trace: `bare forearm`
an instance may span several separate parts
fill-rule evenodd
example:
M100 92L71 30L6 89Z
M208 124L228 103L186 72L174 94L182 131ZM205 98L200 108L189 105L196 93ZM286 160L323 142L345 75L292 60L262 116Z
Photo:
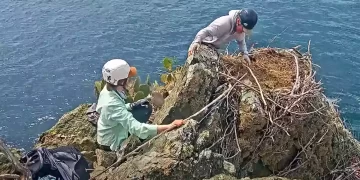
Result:
M157 132L158 134L170 128L171 128L171 124L167 124L169 125L157 125Z
M241 51L245 54L247 55L248 53L245 39L241 41L238 41L239 48L240 50Z

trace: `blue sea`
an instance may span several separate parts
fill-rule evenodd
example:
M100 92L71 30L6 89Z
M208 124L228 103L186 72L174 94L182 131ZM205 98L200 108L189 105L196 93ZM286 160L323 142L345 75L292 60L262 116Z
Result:
M300 44L305 50L310 39L314 62L322 67L317 71L317 78L322 81L326 96L340 100L339 104L342 115L355 135L360 132L360 58L360 0L288 0L236 1L224 0L220 1L206 0L151 0L147 1L101 0L1 0L0 5L0 103L0 137L13 146L27 149L31 148L38 135L52 127L63 114L73 109L82 103L91 103L95 101L93 83L101 77L101 67L107 61L113 58L123 58L135 66L143 79L149 74L155 80L162 68L161 61L166 56L177 57L179 65L184 62L189 44L197 32L217 17L228 14L229 9L254 8L259 14L259 21L248 44L256 43L256 47L269 46L284 47L289 48ZM278 38L272 40L278 34Z

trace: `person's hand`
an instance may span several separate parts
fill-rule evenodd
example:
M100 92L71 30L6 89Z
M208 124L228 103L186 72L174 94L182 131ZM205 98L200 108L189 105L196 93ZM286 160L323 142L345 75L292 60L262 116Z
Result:
M188 56L190 56L194 54L194 52L198 50L200 46L200 44L198 43L192 43L190 46L189 50L188 51Z
M133 109L137 107L144 106L148 104L149 104L149 103L148 99L141 99L137 101L130 104L131 109Z
M171 123L171 126L175 127L179 127L185 124L185 120L179 119L175 120Z
M251 63L250 59L248 55L244 54L243 57L243 58L248 64L249 66Z

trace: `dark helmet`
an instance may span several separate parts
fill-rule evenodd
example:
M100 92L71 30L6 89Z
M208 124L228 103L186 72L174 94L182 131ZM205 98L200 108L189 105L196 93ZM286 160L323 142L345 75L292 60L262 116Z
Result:
M239 14L239 16L241 20L241 24L242 24L244 28L249 30L253 29L256 24L258 19L258 15L257 14L254 10L250 9L243 9Z

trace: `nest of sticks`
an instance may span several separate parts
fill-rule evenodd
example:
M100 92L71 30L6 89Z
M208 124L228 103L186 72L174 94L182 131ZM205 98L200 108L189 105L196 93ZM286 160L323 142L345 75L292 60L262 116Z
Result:
M250 90L256 93L259 98L259 110L261 115L266 122L265 126L262 130L262 138L252 153L251 158L246 160L247 162L246 166L258 160L258 150L264 147L264 142L269 140L274 142L274 136L279 133L285 133L288 137L293 122L309 119L315 116L329 116L326 112L329 108L329 103L322 103L320 99L325 97L320 81L315 80L316 71L312 68L317 65L312 63L312 57L310 51L310 40L309 42L306 53L300 53L297 47L289 49L267 48L261 48L253 50L250 57L253 62L249 65L244 61L241 55L237 55L221 54L221 66L220 79L226 84L230 84L231 90L220 104L226 112L225 117L226 121L221 125L222 135L210 148L216 146L218 152L222 153L226 159L232 162L241 162L241 146L239 142L241 137L241 129L239 125L244 115L240 113L242 96L244 91ZM301 151L297 153L296 157L289 163L287 167L274 174L281 176L286 176L302 166L307 161L299 162L301 154L306 156L306 151L315 145L320 145L324 137L327 133L329 129L322 133L311 134L307 143L301 146ZM344 169L347 171L341 175L337 174L331 174L332 178L350 174L360 179L360 167L358 161L355 163L349 163L349 167ZM332 104L330 106L335 116L339 114Z
M223 136L218 139L210 148L217 146L218 151L223 154L225 158L233 162L242 161L240 156L241 148L239 144L241 131L239 128L239 123L245 114L240 114L241 105L241 101L244 90L250 90L256 93L260 100L259 107L261 114L266 120L266 126L262 130L263 135L260 141L256 146L251 159L247 159L248 163L257 161L257 150L262 147L265 140L270 140L274 141L274 136L279 133L284 133L288 136L290 136L289 130L293 121L301 121L317 114L321 114L327 109L328 105L319 102L319 97L324 97L321 82L315 80L315 72L313 69L312 57L310 51L310 41L306 53L300 53L297 47L289 49L267 48L261 48L253 50L250 57L253 62L249 65L244 61L241 55L235 55L221 54L221 68L220 77L224 83L229 84L232 89L223 100L221 106L224 107L227 121L221 125ZM301 166L296 160L303 152L299 152L292 162L284 169L276 173L277 175L286 176ZM315 142L321 142L326 133L322 134L315 134L303 148L304 149Z

